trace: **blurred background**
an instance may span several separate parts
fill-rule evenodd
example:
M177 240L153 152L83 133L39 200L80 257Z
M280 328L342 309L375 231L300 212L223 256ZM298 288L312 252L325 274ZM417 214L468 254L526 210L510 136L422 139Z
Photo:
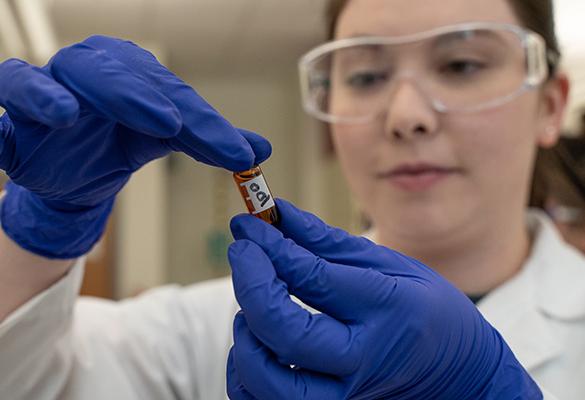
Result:
M273 193L319 215L329 223L357 233L361 230L360 215L352 204L338 168L325 127L305 116L301 108L296 65L298 57L325 38L323 15L325 0L0 0L0 58L17 57L41 65L60 48L81 40L92 34L103 34L129 39L153 52L161 62L191 85L234 125L258 132L269 139L273 145L273 157L262 166ZM136 175L120 196L106 236L90 255L83 293L110 298L120 298L136 294L153 286L169 283L187 284L229 274L225 253L231 238L228 227L231 216L244 211L244 205L229 173L200 165L181 155L174 155L166 159L150 164ZM564 66L573 81L571 108L567 122L567 132L576 132L585 100L585 31L582 26L585 15L585 0L556 0L558 29L564 53Z

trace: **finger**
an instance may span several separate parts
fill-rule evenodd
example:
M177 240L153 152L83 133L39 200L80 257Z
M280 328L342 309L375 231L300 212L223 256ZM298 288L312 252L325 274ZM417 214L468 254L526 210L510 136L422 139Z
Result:
M131 71L128 67L104 53L85 44L76 44L58 52L50 61L48 67L53 77L77 96L83 100L84 104L96 110L104 116L137 131L154 137L165 138L176 136L182 127L181 115L173 103L144 79Z
M277 362L273 354L255 337L242 316L238 314L234 322L234 332L233 363L237 371L242 384L248 392L260 400L292 400L303 399L307 400L340 399L345 398L342 385L335 379L309 371L294 370Z
M308 305L321 311L343 322L355 321L359 311L369 307L376 307L379 301L380 296L390 293L396 284L395 278L380 273L369 268L360 268L328 262L300 246L290 239L284 238L282 233L273 226L251 216L242 214L233 218L231 222L232 234L236 240L250 240L260 247L269 258L274 267L279 278L285 282L290 293L296 296Z
M211 165L220 166L235 172L248 170L253 166L255 156L249 143L235 128L189 86L157 61L155 57L149 52L128 41L124 41L103 36L92 36L85 41L88 45L104 50L112 57L128 66L131 70L138 74L155 86L173 102L179 110L183 120L184 128L172 143L174 150L183 152L197 159L196 155L200 153L210 160Z
M12 119L16 118L30 120L55 128L63 128L71 125L77 120L79 112L79 104L73 95L63 86L41 71L38 67L32 66L23 61L15 59L10 59L0 64L0 106L6 109Z
M228 254L233 273L232 277L236 297L254 334L284 362L316 371L338 375L346 375L352 373L357 367L360 357L359 342L355 340L359 335L360 329L356 326L347 326L324 314L312 314L292 301L284 283L278 279L270 261L262 249L250 241L242 240L231 244Z
M255 155L255 159L253 164L260 164L270 157L272 148L269 142L261 136L249 131L241 129L238 130L251 147ZM225 163L216 161L207 157L206 153L194 148L190 148L189 155L193 158L208 165L216 167L225 168Z
M238 130L251 146L253 151L255 155L255 159L254 164L260 164L269 158L272 152L272 147L269 141L263 137L253 132L243 129L238 129Z
M255 400L257 399L247 391L243 385L236 369L233 357L233 351L234 353L233 346L230 350L228 358L226 372L227 392L229 399L234 400Z
M431 269L419 262L405 255L382 246L378 246L366 238L352 235L341 229L330 226L314 215L299 209L285 200L277 199L276 202L280 217L278 228L286 238L290 238L296 243L314 254L331 262L363 268L373 268L385 274L404 277L418 277L422 274L434 273Z

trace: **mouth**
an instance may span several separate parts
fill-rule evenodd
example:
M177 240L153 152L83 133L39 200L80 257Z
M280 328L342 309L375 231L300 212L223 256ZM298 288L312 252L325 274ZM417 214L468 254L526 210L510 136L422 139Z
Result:
M414 163L412 164L403 164L386 172L377 174L378 178L386 180L395 187L408 192L421 192L427 190L452 176L462 172L459 168L446 167L425 163Z

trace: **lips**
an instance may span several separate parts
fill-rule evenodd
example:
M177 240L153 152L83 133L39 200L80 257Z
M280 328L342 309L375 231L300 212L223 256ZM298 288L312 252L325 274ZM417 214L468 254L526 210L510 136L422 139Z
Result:
M379 178L388 180L393 185L403 190L411 192L418 192L427 190L449 177L461 171L456 168L446 167L425 163L412 163L410 164L403 164L396 167L385 173L379 174Z

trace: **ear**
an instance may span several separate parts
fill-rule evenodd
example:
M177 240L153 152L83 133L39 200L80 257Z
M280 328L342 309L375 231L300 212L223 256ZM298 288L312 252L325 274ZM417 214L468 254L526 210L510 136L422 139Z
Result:
M547 148L554 146L560 137L569 96L570 88L570 83L566 74L561 71L546 82L541 90L541 104L539 112L539 124L537 142L540 147Z

